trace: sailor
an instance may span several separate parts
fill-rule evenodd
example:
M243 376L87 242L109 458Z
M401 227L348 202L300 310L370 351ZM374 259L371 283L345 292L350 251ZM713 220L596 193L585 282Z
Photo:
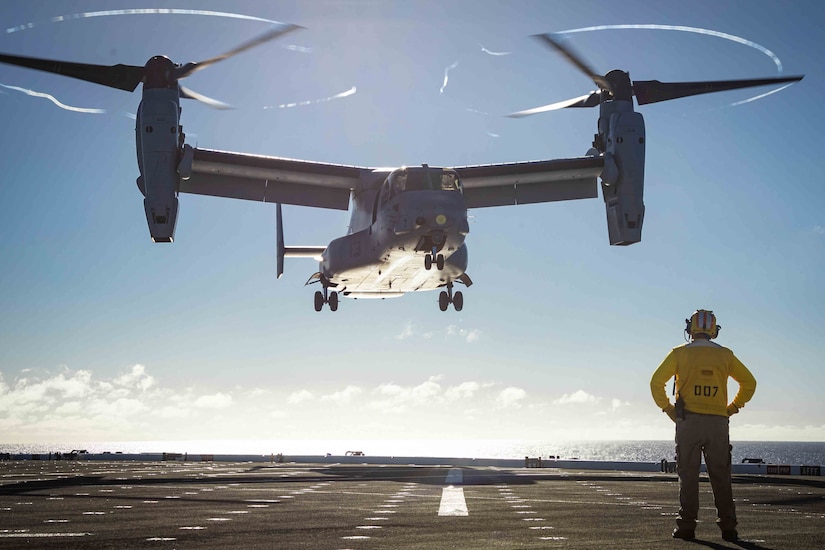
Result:
M650 386L654 402L676 423L676 464L679 481L679 494L680 506L676 528L671 535L675 538L690 540L694 538L699 506L699 474L703 454L717 509L717 522L725 541L738 541L737 523L731 485L731 449L729 435L729 417L738 412L753 396L756 386L755 378L731 350L711 341L718 336L720 328L712 311L699 309L686 321L685 332L689 342L672 349L652 376ZM729 402L727 393L728 376L740 384L736 396ZM670 402L665 387L672 376L674 381L675 404Z

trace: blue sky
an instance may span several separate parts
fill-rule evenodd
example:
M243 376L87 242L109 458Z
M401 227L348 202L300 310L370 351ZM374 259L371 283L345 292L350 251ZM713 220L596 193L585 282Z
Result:
M305 29L192 75L186 86L238 107L232 111L216 111L185 101L182 121L190 143L201 147L363 166L431 165L454 166L582 156L596 130L597 109L571 109L513 121L500 115L589 93L593 82L528 36L598 25L657 24L710 29L758 43L781 59L783 75L806 74L804 81L764 98L734 106L772 88L714 94L641 107L648 128L644 241L630 247L608 247L603 201L595 200L471 211L468 272L475 283L465 294L464 311L439 312L436 292L383 301L343 301L338 313L315 313L306 280L316 267L310 260L288 260L283 279L275 280L275 212L271 205L183 195L174 245L151 244L138 189L133 127L141 89L133 94L29 70L0 65L0 166L0 431L5 442L98 441L153 439L670 439L673 427L649 396L649 377L670 348L682 342L683 319L697 308L714 309L723 328L719 342L733 349L760 382L754 400L732 422L732 438L740 440L825 440L824 300L820 284L825 260L825 202L818 151L821 138L825 9L816 2L624 2L505 2L26 2L0 2L0 52L100 64L141 64L158 53L181 63L213 57L268 29L266 22L204 15L118 15L49 22L55 16L131 8L169 8L229 12L302 25ZM718 37L664 30L606 30L573 34L569 42L601 72L620 67L637 79L671 81L778 76L776 61L754 46ZM289 207L284 212L287 244L322 245L347 231L348 213ZM69 111L19 88L52 95L66 106L106 110L102 115Z

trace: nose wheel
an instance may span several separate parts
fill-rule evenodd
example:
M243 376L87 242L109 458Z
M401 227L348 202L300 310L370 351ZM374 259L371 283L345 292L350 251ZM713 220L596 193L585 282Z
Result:
M337 311L339 303L339 295L336 291L328 292L328 288L324 287L323 291L316 291L314 297L314 303L315 311L320 312L325 304L328 304L331 311Z
M424 265L426 270L431 270L434 262L435 262L436 267L439 271L444 269L445 261L443 254L431 254L429 253L425 255L424 261Z
M447 291L441 291L439 295L439 307L441 311L446 311L451 303L456 311L461 311L463 308L463 294L460 290L453 293L452 287L453 287L452 283L447 283Z

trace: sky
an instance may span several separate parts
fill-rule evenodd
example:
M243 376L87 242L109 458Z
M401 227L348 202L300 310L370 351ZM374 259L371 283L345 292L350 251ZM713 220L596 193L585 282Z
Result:
M549 1L185 1L5 1L0 4L0 52L105 65L142 63L160 53L182 64L218 55L284 21L305 28L192 75L186 86L237 107L223 112L185 100L182 120L189 144L207 148L361 166L458 166L584 156L591 144L599 110L571 109L514 120L502 115L588 93L594 83L530 35L610 25L660 25L666 28L617 28L568 34L568 43L602 73L619 67L640 80L683 81L806 75L802 82L754 100L775 87L712 94L641 107L647 127L645 222L642 242L629 247L609 247L603 199L470 210L468 287L463 311L439 311L436 291L389 300L343 300L337 313L313 311L313 288L303 285L317 267L311 260L287 259L285 276L276 280L275 211L272 205L182 194L175 243L151 243L136 182L134 116L141 96L36 71L0 65L0 443L157 440L535 440L672 439L673 425L650 398L649 379L670 348L683 343L684 320L697 308L713 309L723 327L718 342L732 349L759 381L754 399L730 422L733 440L825 441L825 292L825 200L819 151L821 140L825 7L818 2L730 1L665 2ZM286 244L323 245L346 232L348 213L285 206ZM225 14L108 14L100 12L130 8L214 11ZM709 29L714 35L671 28Z

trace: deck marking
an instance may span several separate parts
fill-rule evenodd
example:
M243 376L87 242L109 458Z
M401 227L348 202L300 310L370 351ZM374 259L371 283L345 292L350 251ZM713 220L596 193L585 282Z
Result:
M469 516L468 511L464 495L463 488L459 487L448 486L443 488L442 495L438 512L438 516Z
M10 533L0 533L0 538L48 538L71 537L77 537L90 536L92 533L85 532L71 533L73 532L55 533L43 533L21 532L14 532Z
M438 516L467 516L469 515L463 490L463 488L450 485L442 489L442 496L438 512ZM444 483L459 484L463 482L463 476L461 468L450 468Z

